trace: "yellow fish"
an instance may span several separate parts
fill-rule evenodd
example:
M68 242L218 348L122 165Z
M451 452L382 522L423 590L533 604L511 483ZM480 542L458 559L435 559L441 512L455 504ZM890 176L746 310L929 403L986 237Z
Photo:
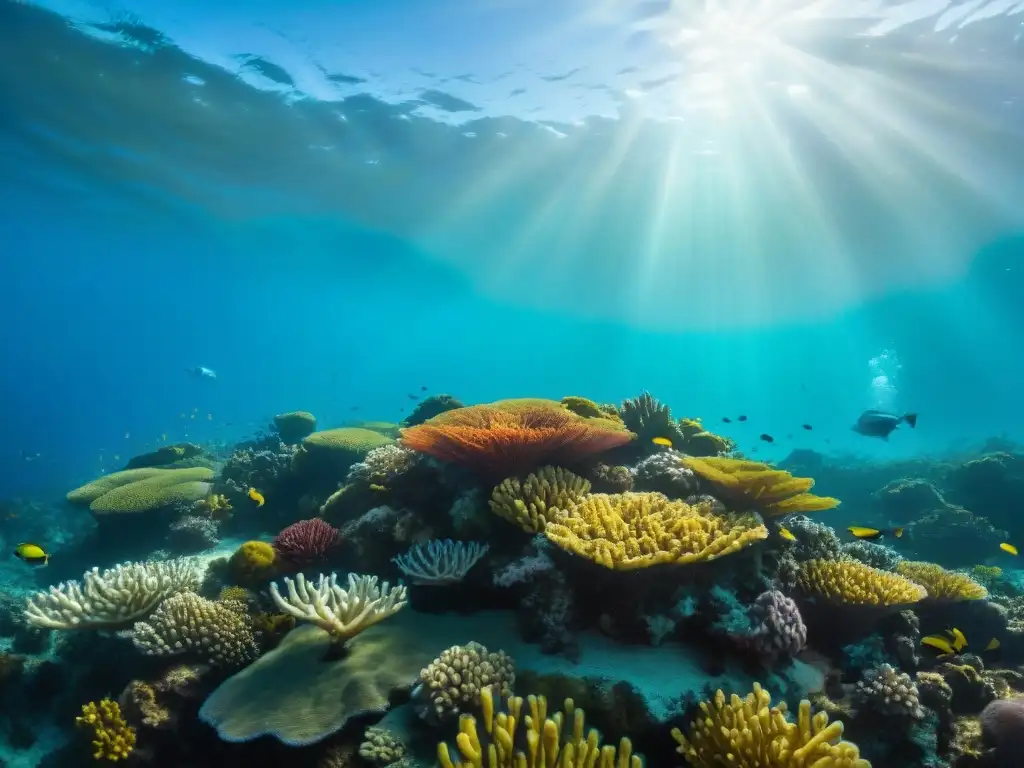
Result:
M670 439L663 437L654 437L651 442L656 445L671 448L672 446L672 442Z
M1014 545L1004 542L999 544L999 548L1005 552L1015 556L1018 555L1018 549Z
M847 529L855 538L869 541L873 541L887 535L891 535L895 538L901 538L905 529L900 527L889 530L883 530L858 526L852 526Z
M261 507L265 504L265 499L263 495L254 488L250 488L247 495L251 499L256 502L257 507Z
M996 650L1000 648L1000 643L997 638L993 638L989 642L984 649L984 651L992 651Z
M783 539L794 542L798 540L796 536L787 528L781 525L779 529L779 534Z
M939 635L931 635L923 638L921 640L922 645L927 645L940 651L944 654L954 655L955 652L951 644L946 638Z
M14 551L15 556L27 563L34 565L47 565L50 555L37 545L25 542L18 545Z
M960 630L955 628L946 631L953 638L952 645L953 649L958 653L962 651L968 644L966 638Z

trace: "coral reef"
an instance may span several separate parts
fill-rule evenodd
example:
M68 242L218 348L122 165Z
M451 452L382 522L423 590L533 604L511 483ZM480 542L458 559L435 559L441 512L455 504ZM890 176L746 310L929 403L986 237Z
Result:
M169 526L166 540L168 546L173 553L190 554L212 548L219 542L219 529L215 521L209 518L187 515L175 521Z
M897 573L923 586L927 591L929 600L945 601L978 600L987 597L988 593L985 587L964 574L949 571L934 563L903 560L896 568Z
M104 699L98 702L91 702L82 706L82 714L76 718L76 723L79 727L92 731L93 759L99 761L117 762L128 758L135 746L136 736L134 729L129 726L122 716L118 703L109 699Z
M493 490L489 508L497 515L517 525L527 532L539 533L544 531L548 521L564 516L569 508L589 493L591 485L589 481L562 468L547 466L530 473L522 481L514 477L506 479Z
M814 479L795 477L785 470L776 469L765 463L746 460L720 457L699 458L688 456L682 459L683 463L709 485L709 492L733 508L741 510L755 510L767 517L777 517L795 513L808 513L832 509L839 505L839 500L831 497L822 497L808 492L814 485Z
M251 585L265 582L277 575L277 553L272 544L261 541L250 541L242 543L232 555L228 563L228 569L234 581L243 584Z
M317 421L313 414L305 411L296 411L276 415L273 419L273 426L283 444L296 444L311 434L316 430Z
M514 661L502 651L491 652L479 643L471 642L465 645L449 647L419 673L420 682L413 691L413 697L421 717L438 722L452 718L475 706L484 688L492 690L493 695L504 697L510 696L515 679Z
M392 559L401 572L411 579L414 584L428 584L433 585L450 584L462 581L475 564L487 553L490 546L479 542L468 542L445 540L431 540L413 547L403 554Z
M818 559L806 561L800 565L797 582L800 589L806 595L845 605L863 605L893 607L910 605L918 602L928 596L925 588L899 575L873 568L854 560L839 561Z
M148 655L165 656L190 653L215 666L236 667L243 666L256 658L258 651L244 604L229 602L216 602L205 599L191 592L184 592L173 596L164 601L146 621L135 624L132 634L134 645Z
M430 396L418 402L412 412L402 423L402 427L412 427L423 423L445 412L465 407L461 401L448 394Z
M321 561L340 543L341 537L340 532L330 524L319 518L301 520L286 527L277 535L272 545L278 560L296 568L300 568Z
M853 697L858 707L870 710L878 715L916 720L923 718L924 713L920 706L918 689L911 677L905 673L900 672L889 664L883 664L869 672L857 683Z
M902 560L902 556L894 550L887 546L867 541L858 540L853 542L849 542L842 545L841 550L842 555L851 557L867 565L881 570L894 571Z
M129 470L125 472L108 475L105 480L121 474L116 482L90 500L88 509L98 517L140 513L179 504L187 504L200 501L209 494L214 473L212 469L203 467L180 469ZM67 499L73 503L91 496L101 484L94 483L69 493ZM125 474L145 472L144 476L133 475L133 479L123 483Z
M633 489L639 491L659 492L670 498L684 499L698 492L699 486L696 474L682 462L682 455L670 450L653 454L640 461L631 471L633 479Z
M795 656L807 643L807 630L797 605L794 601L776 590L770 590L759 595L749 609L749 626L744 628L738 633L733 633L733 639L747 646L770 665L775 664L779 658Z
M370 726L366 731L358 751L359 756L374 766L388 766L400 761L406 754L405 746L389 731L380 727Z

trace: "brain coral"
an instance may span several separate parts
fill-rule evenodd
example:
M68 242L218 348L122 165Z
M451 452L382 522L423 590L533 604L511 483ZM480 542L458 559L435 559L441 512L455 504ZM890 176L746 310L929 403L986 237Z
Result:
M192 503L204 499L209 492L214 473L211 469L203 467L182 469L162 469L150 476L120 485L95 498L90 504L90 510L97 515L144 512L178 503Z
M797 576L797 585L806 595L845 605L866 605L883 607L904 606L918 602L927 596L925 588L900 575L874 568L855 560L837 560L815 559L801 562Z
M250 584L267 580L277 574L277 553L271 544L263 541L252 540L243 543L232 555L229 561L229 571L239 583Z
M560 547L611 569L630 570L665 563L684 564L715 559L735 552L768 536L767 530L756 516L729 516L714 513L709 505L690 505L680 501L672 501L659 493L626 493L613 495L590 494L575 504L568 515L556 522L549 521L545 530L546 537Z
M419 643L419 631L413 622L406 624L378 625L352 639L338 659L331 656L332 638L324 631L312 625L301 626L286 635L279 646L223 683L205 702L200 711L200 718L216 729L221 739L231 742L243 742L270 735L289 746L302 746L315 743L338 731L352 718L365 713L385 711L389 705L389 696L393 691L410 686L418 677L419 671L430 661L434 651Z

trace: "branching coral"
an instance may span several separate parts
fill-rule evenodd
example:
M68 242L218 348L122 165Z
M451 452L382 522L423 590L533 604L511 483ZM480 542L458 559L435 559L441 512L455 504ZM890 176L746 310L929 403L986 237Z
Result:
M439 460L465 466L484 476L497 479L527 472L542 464L571 464L629 442L634 435L609 419L589 419L577 416L556 402L540 400L512 400L457 409L443 413L418 426L402 429L402 442L407 447L427 454Z
M479 643L471 642L465 645L450 647L420 672L420 682L412 693L419 706L421 717L437 721L452 717L477 704L483 689L491 689L495 695L509 696L515 680L515 669L513 660L502 651L490 652Z
M594 728L586 732L584 711L576 708L572 699L566 699L562 711L548 716L548 704L545 696L529 696L525 712L524 699L512 696L507 702L506 711L496 711L494 698L490 688L484 688L480 694L481 718L484 732L480 734L476 718L464 714L460 719L456 743L459 756L454 759L446 743L438 744L438 758L442 768L585 768L642 768L642 758L632 754L632 743L624 736L617 747L610 745L602 746L600 734Z
M96 567L85 573L82 582L66 582L29 598L25 613L27 621L33 626L60 630L83 629L115 629L127 626L151 613L163 601L172 595L198 586L198 576L193 562L185 558L165 562L123 564L101 572Z
M413 583L438 585L455 583L461 581L469 571L489 550L489 545L476 542L467 542L447 540L431 540L424 543L416 545L403 554L393 558L393 561L404 574L412 579Z
M896 568L897 573L923 586L927 590L929 599L945 601L977 600L987 597L988 593L987 589L965 574L948 571L935 563L903 560Z
M874 568L854 560L834 560L816 559L801 563L797 576L797 585L805 595L844 605L866 605L882 607L904 606L918 602L928 596L925 588L900 575Z
M340 531L319 517L295 522L283 529L274 540L273 548L280 559L294 566L302 567L324 559L340 542Z
M134 729L129 726L122 715L119 705L110 699L104 699L98 702L91 702L82 706L82 715L78 716L75 721L78 727L92 730L93 734L92 745L94 749L93 758L99 761L117 762L128 758L135 746L136 736Z
M592 494L585 497L572 507L571 513L557 522L549 522L545 530L547 538L560 547L611 569L630 570L665 563L684 564L715 559L735 552L767 537L767 530L756 516L730 516L715 514L708 505L692 506L655 493L629 493L616 495Z
M508 478L494 489L490 503L491 510L499 516L518 525L525 531L535 533L543 532L547 522L564 516L568 508L590 491L590 482L562 468L547 466L527 475L525 479Z
M393 588L386 582L379 585L376 576L348 574L348 590L338 585L336 573L328 577L321 575L316 586L307 583L303 575L299 573L295 580L284 578L288 593L287 600L280 593L276 583L270 585L271 597L280 611L318 626L331 634L335 642L343 643L371 626L393 615L406 605L407 589L399 584Z
M908 674L900 672L889 664L884 664L866 673L865 677L857 683L854 693L854 698L858 707L884 717L892 717L907 718L916 720L925 717L920 705L917 686Z
M386 729L374 726L369 726L364 734L363 741L359 748L358 755L374 766L387 766L397 762L405 756L406 752L405 746L391 732Z
M842 741L843 727L841 722L829 723L827 712L812 713L810 701L800 702L796 724L787 721L785 703L772 707L770 694L755 682L753 692L742 698L734 694L728 700L721 690L717 691L712 701L700 703L700 716L691 725L689 734L685 735L678 729L672 729L672 735L679 745L677 750L691 766L698 768L715 768L726 765L735 768L871 768L870 763L860 758L857 746L850 742Z
M753 461L720 457L696 458L691 456L682 458L684 464L713 486L712 494L733 507L742 510L753 509L768 517L776 517L796 513L807 513L831 509L839 505L839 500L829 497L822 497L808 492L814 485L813 479L796 477L785 471L776 469L765 463Z
M227 667L243 666L254 659L258 654L250 620L244 612L234 610L226 604L207 600L190 591L169 598L144 622L136 623L132 635L134 645L148 655L163 656L191 653L212 664Z

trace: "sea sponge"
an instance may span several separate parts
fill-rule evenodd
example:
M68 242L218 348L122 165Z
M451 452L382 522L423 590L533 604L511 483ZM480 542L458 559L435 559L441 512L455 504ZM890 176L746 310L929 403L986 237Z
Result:
M296 443L313 433L316 429L317 420L313 414L305 411L295 411L276 415L273 419L273 425L282 443L289 444Z
M617 746L601 745L601 737L596 729L585 730L585 715L582 709L577 709L572 699L565 699L562 711L550 714L545 696L529 696L525 703L521 697L509 697L503 711L496 711L494 696L490 688L483 688L480 694L481 717L483 733L478 729L477 719L470 715L463 715L459 722L459 733L456 739L457 755L454 759L446 742L438 745L438 758L442 768L550 768L642 768L643 760L632 752L632 743L624 736Z
M117 629L128 626L151 613L160 603L174 594L195 588L199 581L194 562L186 558L171 561L140 563L126 563L101 572L96 567L84 574L82 583L66 582L30 597L24 613L28 623L37 627L62 630L81 629Z
M701 714L690 726L689 734L685 735L677 728L672 729L671 735L679 744L677 750L691 766L698 768L716 768L727 765L733 768L871 768L870 763L860 758L857 745L841 740L844 725L840 722L829 723L826 711L813 714L809 700L801 701L796 724L787 721L785 703L772 707L770 694L755 682L752 692L742 699L734 693L728 700L721 690L717 691L712 701L700 703Z
M683 463L713 487L711 493L731 507L741 510L755 510L767 517L776 517L796 513L806 513L832 509L840 504L838 499L808 493L815 483L812 478L800 478L761 462L721 457L698 458L688 455L682 459Z
M78 506L89 506L92 502L115 488L160 474L162 470L158 468L141 468L110 473L67 493L66 498L69 503Z
M146 622L136 622L132 635L134 645L149 656L168 656L185 653L197 654L204 661L217 666L240 667L252 661L258 654L249 617L243 612L234 610L223 603L210 601L192 592L183 592L165 600Z
M519 399L461 408L443 413L422 424L402 430L402 442L406 447L428 454L436 459L465 466L488 478L498 479L528 472L543 464L572 464L629 442L634 436L620 425L606 418L590 419L577 416L553 400Z
M591 482L562 468L545 466L528 475L522 480L513 477L505 480L493 490L490 505L492 511L499 516L518 525L526 532L537 533L543 532L547 522L564 516L568 508L590 491Z
M904 560L897 565L895 572L921 585L927 590L929 599L945 601L981 600L989 595L987 589L966 574L948 571L935 563Z
M844 605L865 605L883 607L905 606L916 603L925 598L928 594L925 588L900 575L871 567L855 560L839 560L813 559L800 563L797 575L797 585L805 595Z
M867 672L864 678L858 682L854 691L854 699L861 710L869 710L876 715L894 718L922 719L925 714L920 705L918 690L913 680L908 674L901 672L888 664L884 664Z
M271 543L255 540L242 543L232 555L229 561L229 571L237 582L244 584L253 584L269 580L277 573L277 553Z
M116 701L106 698L98 702L90 702L82 707L82 714L75 719L77 727L94 731L92 745L94 749L93 759L114 762L128 758L134 748L136 739L135 730L129 726L122 715L120 707Z
M371 725L365 731L362 743L359 748L359 755L365 760L375 766L387 766L397 762L405 756L406 752L404 744L389 730Z
M487 687L500 696L509 696L515 681L515 671L514 660L502 651L489 652L487 648L476 642L470 642L464 645L453 646L442 652L439 656L420 672L420 684L414 689L413 697L421 706L421 717L441 722L477 705L482 690Z
M270 585L271 597L279 610L300 620L312 623L329 633L336 643L343 643L375 624L395 614L406 605L407 589L401 585L391 587L387 581L378 586L378 577L372 576L348 574L348 590L338 585L336 573L328 577L321 575L316 585L308 584L301 573L294 579L284 578L288 593L287 600L281 595L276 583Z
M549 521L544 531L548 539L560 547L611 569L631 570L663 563L685 564L710 560L733 553L768 536L767 529L756 516L731 516L715 514L709 505L700 504L693 506L680 501L672 501L659 493L628 493L615 495L589 494L572 506L569 514L555 522Z
M90 510L96 515L139 513L176 504L187 504L203 500L209 494L214 471L203 466L183 469L161 469L155 474L113 488L90 502Z

